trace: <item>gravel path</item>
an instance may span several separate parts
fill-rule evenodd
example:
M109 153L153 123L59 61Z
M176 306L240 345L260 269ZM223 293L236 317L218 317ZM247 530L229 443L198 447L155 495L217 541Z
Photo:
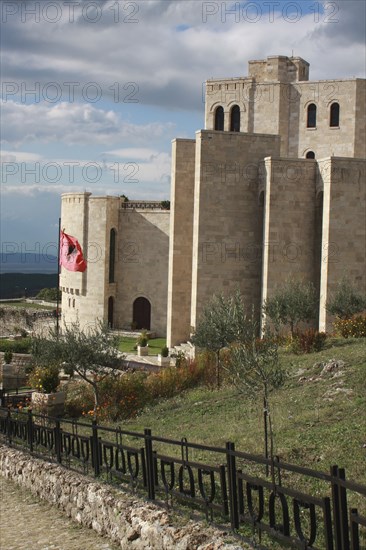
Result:
M40 501L24 490L18 487L15 483L0 476L0 550L117 550L119 547L109 542L91 530L79 526L62 514L54 507L47 503Z

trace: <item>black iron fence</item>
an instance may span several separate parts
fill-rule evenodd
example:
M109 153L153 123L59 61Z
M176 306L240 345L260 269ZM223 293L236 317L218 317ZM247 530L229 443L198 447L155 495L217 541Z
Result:
M273 460L235 450L235 443L228 442L225 447L215 447L189 442L185 439L177 440L154 436L149 428L142 433L104 427L93 423L62 420L0 407L0 435L3 442L56 462L77 471L103 478L110 483L130 486L132 490L141 492L151 500L166 500L168 507L186 500L193 508L203 510L208 520L226 526L227 524L246 541L257 540L257 548L282 548L287 547L312 550L360 550L366 548L366 486L347 480L344 469L333 466L328 474L283 462L277 457Z

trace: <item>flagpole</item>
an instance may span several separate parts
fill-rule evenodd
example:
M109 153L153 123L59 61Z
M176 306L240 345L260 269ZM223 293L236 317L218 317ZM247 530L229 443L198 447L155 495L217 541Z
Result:
M58 247L57 270L58 268L57 275L57 295L56 316L56 331L57 337L59 334L59 301L60 279L60 244L61 222L61 218L59 218L58 229Z

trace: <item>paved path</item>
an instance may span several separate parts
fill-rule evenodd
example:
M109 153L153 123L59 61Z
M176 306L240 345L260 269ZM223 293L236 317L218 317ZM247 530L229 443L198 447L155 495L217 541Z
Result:
M37 499L13 482L0 477L0 550L117 550L118 547L89 529L79 526L62 514L53 506Z

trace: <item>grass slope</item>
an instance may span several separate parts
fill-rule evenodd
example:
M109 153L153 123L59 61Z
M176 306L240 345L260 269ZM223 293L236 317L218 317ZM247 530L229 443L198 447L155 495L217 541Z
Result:
M326 349L319 353L304 355L281 354L281 361L288 370L289 376L285 386L272 394L273 419L275 434L275 451L283 460L323 471L329 471L330 465L335 464L346 468L347 477L366 484L365 460L366 456L366 339L352 340L334 339L328 341ZM217 390L199 388L147 408L136 418L122 423L125 429L140 431L146 427L151 427L153 434L174 438L186 437L190 441L212 445L224 446L226 441L234 441L237 449L256 454L263 454L263 421L261 399L256 403L251 402L230 386ZM320 363L332 359L345 361L344 369L323 374Z

